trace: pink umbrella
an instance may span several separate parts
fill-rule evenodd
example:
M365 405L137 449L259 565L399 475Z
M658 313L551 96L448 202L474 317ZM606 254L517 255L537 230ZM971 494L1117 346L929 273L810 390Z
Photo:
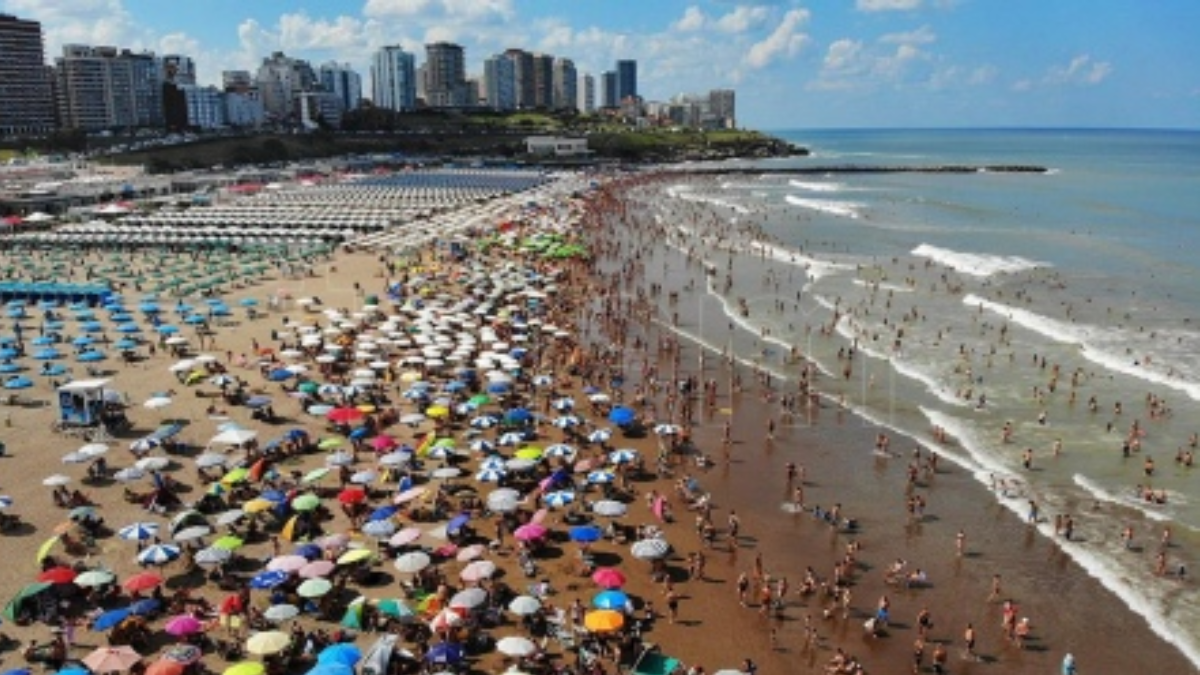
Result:
M544 526L534 523L528 523L517 528L514 532L514 536L521 541L530 541L542 538L546 535L548 531Z
M166 632L174 636L179 637L186 636L203 631L203 624L195 617L189 614L183 614L171 618L166 624L165 628Z
M463 624L463 617L452 609L447 608L439 612L429 623L429 628L435 632L442 632Z
M393 501L396 504L404 503L420 497L426 493L426 487L414 487L403 492L396 496Z
M302 578L310 579L326 577L337 567L333 561L325 560L318 560L306 564L298 570L298 575Z
M474 545L467 546L458 551L457 556L457 560L461 562L469 562L477 558L481 557L485 549L484 545L476 544Z
M626 576L615 568L607 567L596 569L592 576L593 581L598 585L605 588L618 588L626 584Z
M393 546L404 546L410 544L420 538L424 534L421 529L414 527L409 527L394 533L388 542Z
M478 560L468 564L460 574L460 578L465 581L474 582L491 577L496 571L496 565L490 561L484 560Z
M542 525L545 520L549 514L549 510L544 508L543 508L536 511L532 517L530 522L535 524Z
M370 442L371 447L375 450L380 451L385 451L397 447L398 442L395 438L385 435L381 435L373 438Z
M308 560L302 556L298 555L284 555L273 558L267 565L267 570L277 571L294 572L302 568L308 564Z
M330 550L338 550L343 549L348 545L350 538L344 534L333 534L322 538L317 542L323 549Z

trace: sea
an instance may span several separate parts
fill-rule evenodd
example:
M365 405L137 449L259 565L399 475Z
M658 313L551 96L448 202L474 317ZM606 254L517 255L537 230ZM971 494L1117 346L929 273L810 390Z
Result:
M1161 533L1169 527L1168 573L1200 572L1200 467L1188 468L1176 458L1195 447L1200 421L1200 131L1008 129L1004 130L787 130L775 134L811 150L810 156L729 162L728 168L762 170L671 184L658 208L677 248L700 254L710 271L694 339L794 382L801 368L788 357L797 349L821 370L823 391L891 434L898 451L921 443L973 474L1016 518L1027 519L1031 499L1039 506L1036 527L1200 667L1200 593L1195 585L1153 575ZM935 167L947 165L981 167L969 173L846 171L850 167ZM1080 536L1068 541L1054 532L1054 515L1070 513ZM1045 173L990 172L982 166L1041 165ZM1137 553L1124 549L1123 527L1132 526ZM1139 485L1166 497L1164 504L1144 500ZM953 442L938 443L937 428ZM761 243L744 245L753 232Z

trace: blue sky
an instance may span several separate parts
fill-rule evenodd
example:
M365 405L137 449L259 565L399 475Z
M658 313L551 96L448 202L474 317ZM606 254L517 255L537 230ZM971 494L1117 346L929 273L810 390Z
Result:
M571 57L582 72L598 74L619 58L637 58L641 93L652 100L725 86L737 90L740 123L756 128L1030 126L1200 127L1200 2L1193 0L828 0L804 3L785 0L297 0L0 0L4 12L44 21L49 56L56 54L64 43L107 44L191 55L197 62L202 83L216 82L223 69L253 69L264 55L277 50L316 61L347 61L359 69L369 92L366 63L376 47L398 43L421 54L422 44L443 38L465 46L469 72L479 72L483 58L509 46Z

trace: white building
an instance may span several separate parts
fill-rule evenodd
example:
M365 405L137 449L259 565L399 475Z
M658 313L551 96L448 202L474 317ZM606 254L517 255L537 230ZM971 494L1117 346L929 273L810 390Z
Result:
M525 139L527 153L533 155L561 157L573 157L584 156L590 153L588 149L588 142L586 138L576 138L549 136L532 136Z
M223 93L215 87L202 87L195 85L181 84L176 86L183 95L187 112L187 126L202 129L215 129L225 126L226 120L226 108Z
M379 49L373 57L371 68L373 102L376 107L399 111L410 111L416 109L417 89L417 80L414 55L397 46L386 46Z

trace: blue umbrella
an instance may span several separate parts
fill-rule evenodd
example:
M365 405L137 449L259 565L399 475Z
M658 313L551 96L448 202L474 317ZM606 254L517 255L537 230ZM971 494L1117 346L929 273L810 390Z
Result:
M244 307L251 307L259 305L258 300L248 297L239 301L239 304Z
M439 643L432 646L427 653L425 659L431 663L440 664L455 664L461 662L464 658L464 651L462 645L455 643Z
M353 429L349 435L349 438L353 440L360 440L365 438L371 434L371 430L366 427L358 427Z
M5 380L3 387L11 390L26 389L32 387L33 383L29 378L22 376L17 376Z
M310 543L306 543L296 547L294 553L310 560L318 559L323 555L323 551L320 546Z
M470 519L470 515L464 513L457 516L450 520L446 527L446 531L450 533L458 532Z
M198 325L206 323L207 318L201 315L197 314L192 314L187 316L183 320L185 324L192 325Z
M608 420L612 423L621 427L626 426L632 423L636 416L636 412L628 407L619 407L613 409L608 416Z
M132 614L130 608L126 607L105 612L96 618L92 625L92 629L98 631L103 631L113 627L122 622Z
M283 382L296 376L296 374L286 369L277 369L270 372L267 379L273 382Z
M10 374L19 372L23 370L23 368L20 364L11 362L6 362L1 364L0 365L0 374Z
M95 338L88 336L80 336L71 341L74 346L86 346L95 343Z
M178 327L168 324L164 324L157 327L156 330L159 333L163 335L168 335L178 333L179 331Z
M114 345L115 348L122 351L135 349L139 346L137 342L128 338L124 338L117 341Z
M132 604L127 608L132 615L147 615L155 612L159 610L161 606L160 602L152 598L147 598L136 602Z
M317 660L319 664L340 664L352 667L360 661L362 657L362 653L357 647L350 643L338 643L326 647L318 656Z
M31 344L35 346L42 346L51 345L56 342L55 338L48 336L40 336L32 340Z
M295 428L287 431L284 437L288 440L293 441L301 440L308 437L308 433L303 429Z
M92 350L83 353L79 355L77 360L81 362L97 362L102 361L107 357L103 352Z
M259 497L273 503L280 504L287 501L287 494L280 490L266 490L259 495Z
M39 374L43 376L52 377L60 376L66 374L68 371L66 367L60 364L54 364L39 370Z
M592 525L585 525L583 526L577 526L570 528L569 534L572 541L588 543L597 541L602 538L603 534L600 528Z
M260 589L269 589L280 585L289 579L289 573L279 570L261 572L250 580L250 584L251 588Z
M487 388L488 393L497 394L505 394L510 390L510 386L504 382L494 382L489 384Z
M543 498L546 505L553 507L558 507L567 505L575 500L575 492L567 490L561 490L548 493Z
M110 320L117 323L121 323L128 322L133 320L133 316L123 311L110 314Z
M353 667L342 663L332 662L325 663L319 662L304 675L354 675L355 671Z
M123 323L116 326L114 330L119 333L126 334L131 334L141 332L141 328L135 323Z
M91 671L82 667L69 667L58 671L58 672L53 675L92 675Z
M152 564L155 565L163 565L179 558L182 552L178 546L163 544L158 544L147 548L137 555L137 561L144 565Z
M80 330L90 333L96 332L100 332L104 330L103 324L96 321L89 321L84 323L80 324Z
M264 396L253 396L245 402L246 407L254 409L265 407L270 405L272 401L271 398Z
M606 590L596 595L593 599L592 603L597 609L619 610L623 610L628 600L628 596L624 592L617 590Z
M151 302L144 302L138 305L138 309L144 313L148 314L152 314L159 313L161 309L158 304Z
M16 349L10 347L6 347L0 350L0 358L5 359L17 358L20 354Z
M221 317L229 316L231 312L229 308L223 305L218 305L210 308L210 313L212 316Z
M93 311L87 310L81 310L75 312L74 316L76 320L85 321L89 321L94 319L95 315Z
M524 408L513 408L505 413L505 421L511 423L520 424L528 422L532 419L532 413L528 410Z
M391 505L380 507L371 513L368 519L370 521L374 521L385 520L390 518L398 512L398 507Z

